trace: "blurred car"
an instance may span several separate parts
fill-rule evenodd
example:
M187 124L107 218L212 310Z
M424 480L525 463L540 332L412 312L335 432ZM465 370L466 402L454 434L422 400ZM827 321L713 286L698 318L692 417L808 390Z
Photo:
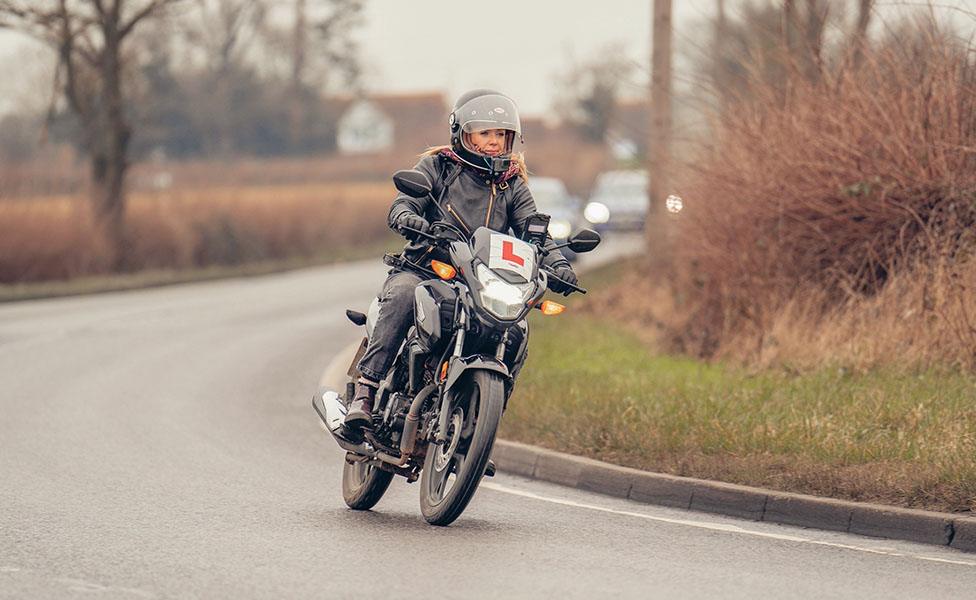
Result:
M549 177L532 177L529 186L538 211L550 215L549 234L554 240L563 241L583 224L579 209L580 203L576 198L569 194L564 184L560 179ZM575 260L576 255L567 249L560 250L570 261Z
M583 217L599 231L612 230L643 230L648 210L648 177L645 171L631 170L629 171L610 171L602 173L597 177L593 192L583 212Z

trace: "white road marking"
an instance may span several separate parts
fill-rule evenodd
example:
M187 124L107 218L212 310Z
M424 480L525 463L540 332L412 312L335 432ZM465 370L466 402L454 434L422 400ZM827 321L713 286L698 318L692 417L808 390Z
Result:
M530 492L515 489L493 482L481 482L480 487L495 491L555 504L660 522L704 529L807 544L824 546L895 557L902 557L965 566L976 567L976 562L902 553L886 548L872 548L819 540L800 536L751 530L736 525L662 517L637 512L621 510L563 499L545 496Z

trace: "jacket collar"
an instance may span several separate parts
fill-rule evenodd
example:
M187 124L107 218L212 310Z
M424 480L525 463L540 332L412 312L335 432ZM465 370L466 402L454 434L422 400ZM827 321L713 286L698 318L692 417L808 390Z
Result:
M519 165L513 160L507 171L496 178L494 183L504 183L515 177L519 174ZM446 148L441 150L440 155L445 157L451 160L465 168L473 171L477 171L459 158L459 157L451 148ZM483 179L484 175L479 172L479 177Z

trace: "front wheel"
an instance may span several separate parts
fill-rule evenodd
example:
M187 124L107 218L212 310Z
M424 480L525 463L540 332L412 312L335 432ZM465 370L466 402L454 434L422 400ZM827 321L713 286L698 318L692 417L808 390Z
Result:
M342 476L342 492L344 500L349 507L355 510L369 510L381 499L391 482L394 474L376 467L370 460L356 460L350 463L347 459L344 465Z
M448 425L447 443L429 446L421 476L421 510L424 517L430 524L443 526L449 524L459 517L473 496L487 466L504 406L504 387L502 378L493 371L476 370L459 384Z

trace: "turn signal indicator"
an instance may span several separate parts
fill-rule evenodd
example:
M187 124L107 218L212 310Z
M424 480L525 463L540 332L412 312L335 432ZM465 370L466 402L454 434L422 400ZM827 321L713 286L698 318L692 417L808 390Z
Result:
M431 260L431 266L435 273L443 280L450 280L454 278L457 273L456 269L452 266L436 260Z
M560 314L565 311L565 306L555 302L547 300L545 300L538 306L544 315L548 316L552 316Z

